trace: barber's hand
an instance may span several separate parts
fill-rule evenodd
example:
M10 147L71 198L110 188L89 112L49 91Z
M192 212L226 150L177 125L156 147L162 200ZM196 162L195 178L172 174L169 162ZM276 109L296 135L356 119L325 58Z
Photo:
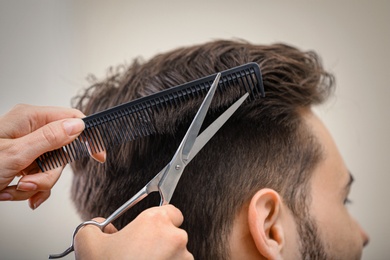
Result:
M50 190L59 178L64 167L61 167L42 173L34 160L44 153L61 147L73 141L84 129L84 123L80 118L85 115L76 109L53 107L43 107L27 105L18 105L6 114L0 117L0 200L24 200L29 199L29 206L34 209L37 207L50 196ZM22 176L16 186L8 186L16 176Z
M152 259L181 259L193 259L192 254L188 251L186 247L188 240L187 234L184 230L179 228L183 221L183 215L177 208L171 205L165 205L165 206L149 208L143 212L135 219L125 227L119 231L111 224L106 227L104 233L97 227L92 225L88 225L79 230L75 238L75 250L76 258L80 260L113 259L143 259L147 260ZM104 219L93 219L100 222Z

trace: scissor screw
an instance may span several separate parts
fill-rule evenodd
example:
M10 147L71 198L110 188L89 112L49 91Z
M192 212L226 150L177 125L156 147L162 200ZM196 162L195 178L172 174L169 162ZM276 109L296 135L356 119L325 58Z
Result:
M180 165L176 165L175 168L177 170L179 170L181 168Z

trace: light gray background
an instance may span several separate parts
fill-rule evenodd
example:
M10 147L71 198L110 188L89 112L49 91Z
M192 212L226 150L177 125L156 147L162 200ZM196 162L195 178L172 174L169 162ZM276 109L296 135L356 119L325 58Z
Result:
M257 43L287 42L304 49L314 49L320 53L327 68L336 75L338 87L335 98L317 110L332 132L350 169L356 178L351 197L353 203L349 209L370 235L371 242L364 252L363 259L390 259L389 245L390 235L388 224L389 216L390 179L389 170L390 125L388 112L390 107L389 75L390 55L390 1L308 1L178 1L116 1L0 0L0 114L4 114L17 103L28 103L38 105L70 106L70 100L79 90L88 86L86 77L90 72L101 78L105 76L108 67L131 61L136 56L147 58L157 53L181 46L222 38L226 39L241 38ZM74 228L80 221L69 199L71 171L67 168L52 192L51 198L35 211L29 209L26 202L0 202L0 259L45 259L49 253L58 253L68 246ZM73 254L65 259L74 259Z

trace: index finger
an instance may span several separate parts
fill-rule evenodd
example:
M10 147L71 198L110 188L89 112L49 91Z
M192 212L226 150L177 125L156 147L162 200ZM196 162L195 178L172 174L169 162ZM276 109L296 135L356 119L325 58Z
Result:
M17 105L6 114L1 117L2 125L0 132L0 137L7 138L17 138L25 135L31 132L36 130L46 124L59 120L69 118L82 118L86 116L83 113L77 109L60 107L48 106L37 106L22 104Z
M174 226L179 227L183 223L184 219L182 213L179 209L174 206L170 204L169 204L161 206L149 208L143 211L135 220L144 221L156 221L158 220L163 221L167 221L171 222Z

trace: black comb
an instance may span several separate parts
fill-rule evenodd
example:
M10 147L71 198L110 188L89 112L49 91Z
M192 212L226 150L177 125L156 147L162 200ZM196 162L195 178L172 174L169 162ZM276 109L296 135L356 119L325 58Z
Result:
M215 78L216 74L208 76L143 97L114 107L83 118L85 125L85 129L77 139L59 149L48 152L42 155L36 160L38 165L42 171L47 171L67 164L71 162L103 151L110 147L150 135L156 132L153 117L154 112L171 107L176 107L195 98L204 97ZM244 65L232 68L221 72L221 76L218 87L218 91L222 93L232 88L239 88L241 95L249 93L248 100L252 100L265 95L260 69L257 63L249 63Z

